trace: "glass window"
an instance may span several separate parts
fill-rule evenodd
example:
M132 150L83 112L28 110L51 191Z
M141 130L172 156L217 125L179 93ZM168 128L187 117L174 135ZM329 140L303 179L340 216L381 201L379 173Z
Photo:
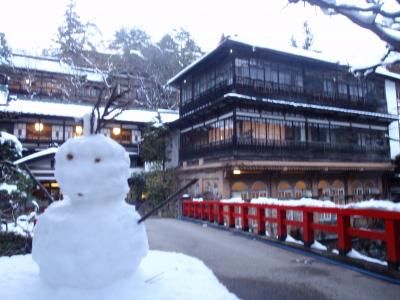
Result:
M334 80L324 79L324 83L323 81L324 87L324 93L329 96L334 96L335 94L335 83L332 81Z
M271 63L267 63L265 67L265 81L274 83L278 83L278 75L277 64Z

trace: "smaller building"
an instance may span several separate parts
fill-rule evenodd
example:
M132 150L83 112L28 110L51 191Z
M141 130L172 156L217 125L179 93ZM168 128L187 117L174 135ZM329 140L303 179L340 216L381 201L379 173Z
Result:
M92 111L92 106L56 102L33 100L19 98L9 102L5 105L0 105L0 130L13 134L20 140L24 148L23 155L30 156L28 164L35 176L52 193L55 198L59 198L59 189L54 177L54 154L53 147L57 147L70 138L82 135L83 131L83 125L82 116ZM152 111L128 109L102 129L101 133L115 140L125 147L130 156L132 173L143 171L144 165L139 156L143 130L146 125L161 118L161 122L170 122L175 120L178 116L177 112L165 110ZM37 155L38 151L45 151Z

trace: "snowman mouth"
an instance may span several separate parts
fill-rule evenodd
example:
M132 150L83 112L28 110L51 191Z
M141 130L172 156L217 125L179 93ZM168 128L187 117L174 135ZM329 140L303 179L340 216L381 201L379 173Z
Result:
M77 193L78 196L81 197L84 195L81 193Z

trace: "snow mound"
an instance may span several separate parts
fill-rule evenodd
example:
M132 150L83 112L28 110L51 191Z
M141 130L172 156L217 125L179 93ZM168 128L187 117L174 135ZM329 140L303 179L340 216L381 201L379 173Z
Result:
M106 287L95 289L74 289L66 287L51 287L41 280L37 266L33 262L30 255L7 257L0 258L0 269L4 275L0 281L0 299L15 300L37 299L44 300L111 300L130 300L134 299L147 300L225 300L234 300L239 299L231 293L220 283L212 272L200 260L182 254L157 251L149 251L148 255L144 258L137 272L133 275ZM86 267L82 265L82 270Z

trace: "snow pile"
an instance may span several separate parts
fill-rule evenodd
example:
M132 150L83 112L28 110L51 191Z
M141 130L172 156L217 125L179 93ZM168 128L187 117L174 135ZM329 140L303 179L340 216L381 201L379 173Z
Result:
M193 198L192 201L195 202L203 202L203 198L199 197L201 198Z
M304 206L311 207L330 208L353 209L370 209L390 211L400 212L400 203L395 203L388 200L377 200L371 199L371 200L348 204L344 205L340 205L328 200L320 200L308 198L282 200L274 198L269 198L262 197L258 198L255 198L250 201L251 204L261 204L283 206L288 206L297 207ZM244 203L245 201L240 198L221 199L221 203Z
M291 235L287 234L285 241L286 242L297 244L302 245L304 245L304 242L299 240L294 239Z
M288 206L295 206L293 207L304 206L323 207L330 208L335 207L335 203L331 201L325 201L308 198L304 198L296 200L281 200L273 198L258 198L256 199L252 199L251 202L253 204L267 204L271 205Z
M340 207L346 208L365 209L372 209L389 211L393 211L400 212L400 203L396 203L386 200L376 200L372 199L370 200L361 202L353 203L348 204Z
M322 251L327 251L327 247L316 240L315 240L311 246L312 249L314 249Z
M136 224L140 217L133 206L126 204L124 200L129 188L127 181L129 174L129 156L122 146L103 135L99 134L70 139L60 147L55 156L56 160L55 176L65 197L64 201L56 202L49 206L43 215L39 216L34 232L32 256L35 262L39 265L41 277L50 285L80 288L97 288L111 284L133 274L148 250L147 236L143 224Z
M237 198L223 199L220 201L223 203L228 203L226 204L233 203L244 203L245 201L238 197Z
M13 143L16 150L19 155L22 155L22 151L23 149L22 145L18 139L13 135L3 131L1 131L0 134L0 145L3 144L8 141L12 141L10 142Z
M379 259L372 258L368 256L362 254L356 250L354 249L353 249L347 253L347 256L354 259L364 260L365 261L374 263L382 265L387 266L387 262L379 260Z
M17 191L17 187L16 185L12 185L5 183L1 183L0 186L0 191L5 191L9 194L13 193L11 192L15 192Z
M3 275L0 281L0 299L15 300L37 299L44 300L104 300L108 299L129 300L137 299L144 300L222 300L234 300L239 299L227 290L217 279L214 275L200 260L176 253L171 253L156 251L149 251L148 255L143 259L137 273L124 279L104 287L96 289L89 289L85 287L78 289L66 287L55 287L49 286L42 281L38 275L39 270L32 260L30 255L7 257L0 257L0 270ZM81 270L85 269L86 265L81 265Z

